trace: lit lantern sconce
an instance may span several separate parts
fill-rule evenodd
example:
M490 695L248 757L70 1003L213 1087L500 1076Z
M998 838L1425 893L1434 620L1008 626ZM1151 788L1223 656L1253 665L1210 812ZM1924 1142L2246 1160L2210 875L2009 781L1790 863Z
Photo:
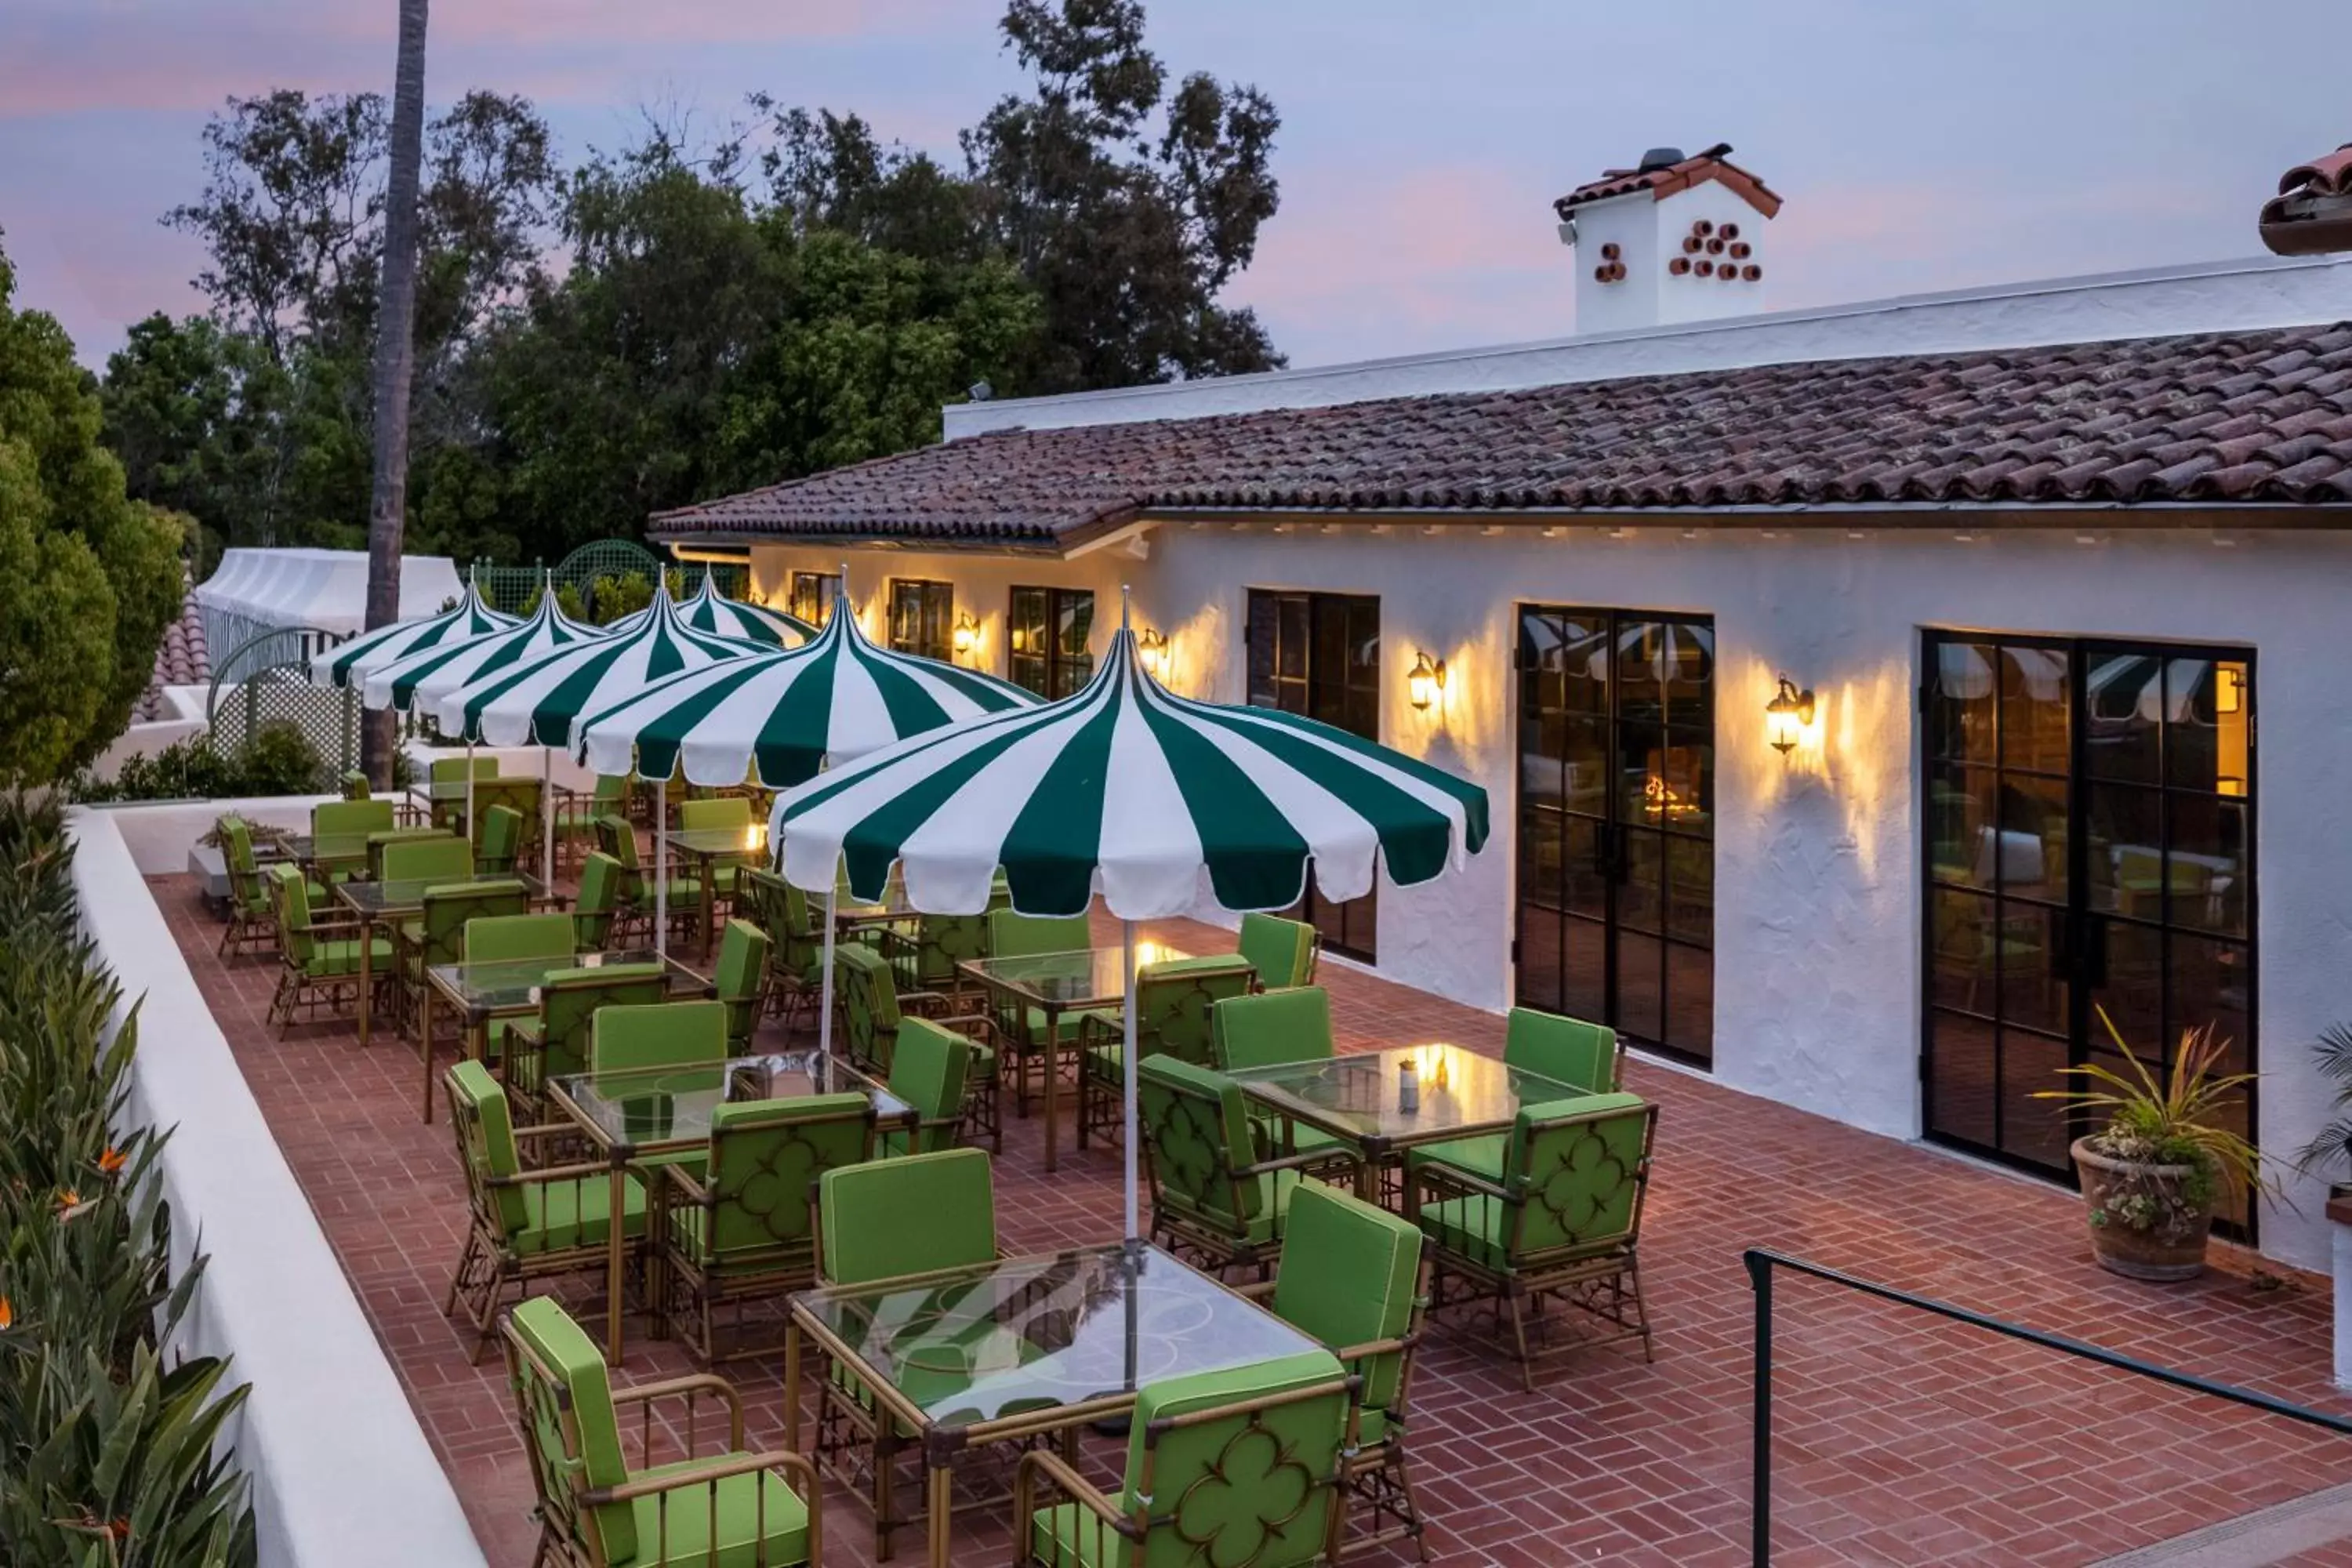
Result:
M951 632L951 648L957 656L970 656L977 644L980 629L977 622L969 611L960 612Z
M1795 750L1801 739L1803 731L1812 723L1816 710L1815 693L1810 689L1801 690L1785 676L1779 677L1776 695L1766 705L1768 743L1785 757Z
M1167 640L1163 634L1152 627L1144 627L1138 637L1138 649L1144 669L1154 680L1164 684L1167 679L1170 662Z
M1443 659L1433 661L1425 651L1420 651L1407 679L1411 703L1418 710L1426 710L1444 695L1447 681L1446 667Z

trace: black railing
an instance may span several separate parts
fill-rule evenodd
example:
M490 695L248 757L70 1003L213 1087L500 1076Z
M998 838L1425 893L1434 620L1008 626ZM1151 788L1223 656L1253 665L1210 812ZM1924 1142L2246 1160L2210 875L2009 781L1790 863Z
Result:
M1862 1279L1766 1248L1749 1248L1742 1257L1755 1291L1753 1402L1752 1561L1760 1565L1769 1562L1771 1513L1772 1376L1772 1279L1774 1268L1784 1268L1870 1296L2186 1390L2279 1415L2344 1436L2352 1436L2352 1421L2251 1390L2152 1363L2094 1344L2034 1329Z

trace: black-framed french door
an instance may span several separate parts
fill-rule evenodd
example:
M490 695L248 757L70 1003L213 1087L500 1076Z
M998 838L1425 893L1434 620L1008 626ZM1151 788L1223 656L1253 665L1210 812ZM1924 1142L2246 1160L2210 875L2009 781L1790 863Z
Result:
M1609 1024L1629 1037L1695 1065L1711 1066L1713 1040L1715 633L1711 618L1625 610L1521 605L1517 647L1519 784L1514 993L1521 1005Z
M1380 740L1380 602L1377 596L1250 589L1244 631L1249 704L1309 716L1373 742ZM1310 881L1297 914L1317 926L1326 948L1369 962L1376 958L1377 891L1342 903L1325 899Z
M2032 1094L2067 1084L2060 1069L2089 1062L2127 1071L2106 1021L2154 1072L2168 1070L2187 1030L2210 1027L2230 1042L2228 1070L2255 1070L2255 680L2251 649L1932 631L1925 635L1923 690L1925 1016L1921 1056L1926 1130L1931 1139L2069 1181L2068 1143L2089 1126ZM2252 1095L2236 1131L2252 1136Z

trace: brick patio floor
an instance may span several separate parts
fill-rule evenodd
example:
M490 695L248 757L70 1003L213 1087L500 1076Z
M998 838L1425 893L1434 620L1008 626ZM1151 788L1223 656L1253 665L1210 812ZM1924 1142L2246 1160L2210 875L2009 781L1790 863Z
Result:
M1529 1397L1508 1363L1436 1328L1421 1357L1414 1384L1413 1447L1433 1561L1450 1564L1727 1564L1747 1561L1751 1299L1738 1253L1761 1244L1982 1310L2341 1412L2328 1383L2328 1300L2318 1281L2258 1287L2239 1258L2189 1287L2138 1287L2092 1265L2074 1195L1724 1089L1693 1076L1635 1062L1628 1086L1662 1104L1658 1154L1643 1241L1644 1286L1657 1332L1654 1365L1620 1346L1570 1357ZM2352 1444L1792 1278L1779 1294L1777 1563L2083 1563L2352 1479ZM466 1202L446 1119L418 1122L414 1048L385 1033L365 1052L348 1026L298 1029L283 1043L262 1026L275 960L215 961L216 926L189 878L159 878L152 885L272 1127L407 1390L494 1565L523 1568L534 1541L530 1488L495 1355L478 1370L439 1306L461 1240ZM1115 1153L1071 1154L1049 1184L1034 1121L1012 1121L997 1174L1003 1242L1015 1251L1115 1237L1119 1192ZM1496 1052L1500 1019L1327 963L1342 1049L1441 1038ZM781 1357L728 1369L747 1392L753 1447L781 1442ZM834 1488L827 1496L828 1561L866 1563L871 1531L861 1506ZM637 1336L618 1378L638 1382L687 1369L681 1350ZM977 1514L962 1530L958 1563L1008 1560L1003 1528ZM1231 946L1226 933L1173 921L1152 933L1198 952ZM2352 1554L2334 1546L2295 1562L2352 1564ZM899 1561L919 1561L919 1532L899 1537Z

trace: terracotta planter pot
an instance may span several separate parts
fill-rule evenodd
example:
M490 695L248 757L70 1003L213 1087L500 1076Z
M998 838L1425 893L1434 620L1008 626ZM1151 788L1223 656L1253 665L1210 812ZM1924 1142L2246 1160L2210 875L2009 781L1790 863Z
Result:
M2178 1283L2202 1273L2215 1196L2193 1205L2182 1194L2197 1172L2194 1167L2125 1161L2095 1151L2088 1137L2074 1142L2071 1151L2086 1204L2089 1233L2095 1258L2104 1268L2134 1279Z

